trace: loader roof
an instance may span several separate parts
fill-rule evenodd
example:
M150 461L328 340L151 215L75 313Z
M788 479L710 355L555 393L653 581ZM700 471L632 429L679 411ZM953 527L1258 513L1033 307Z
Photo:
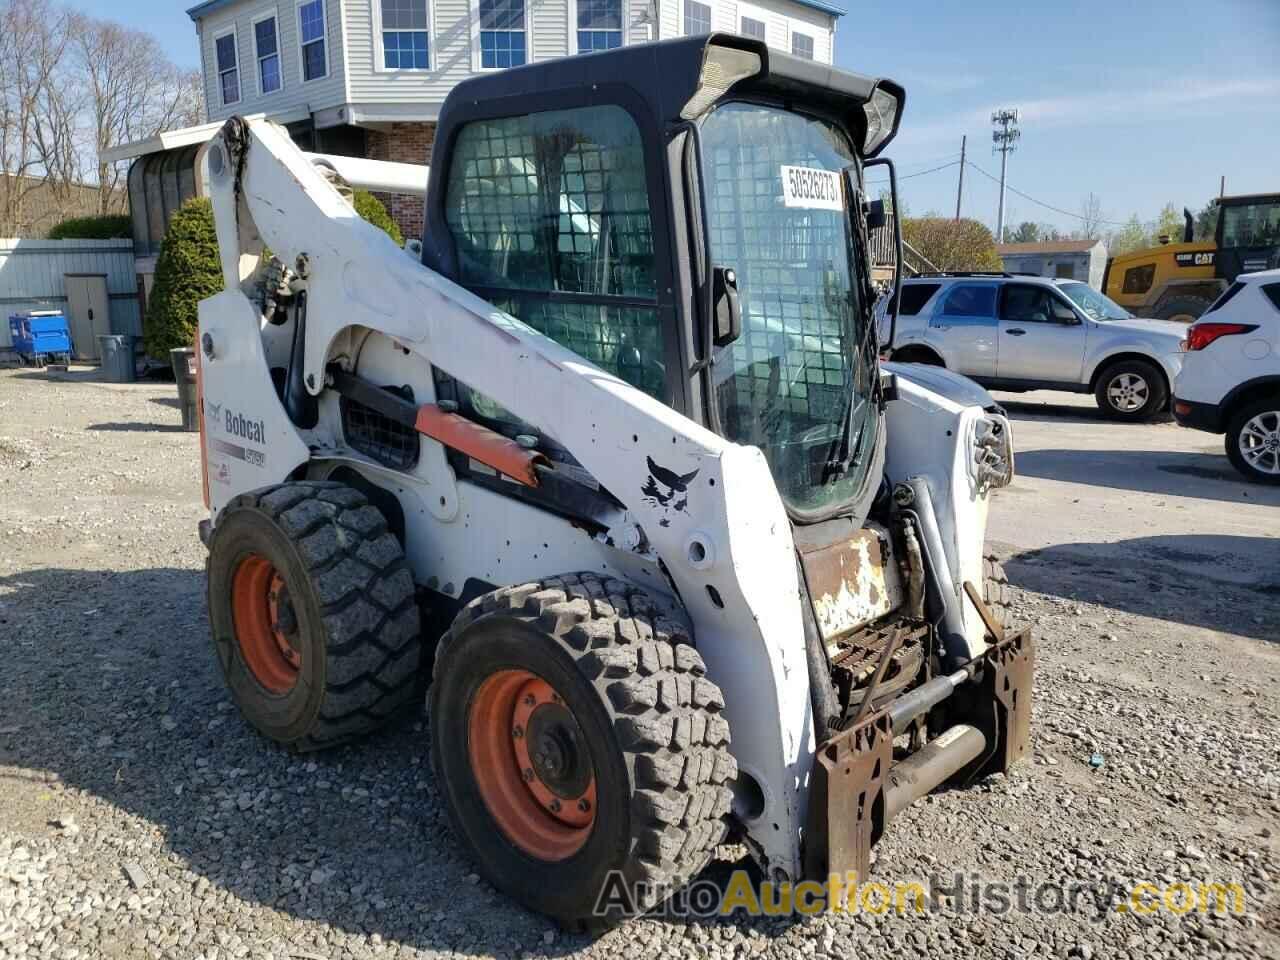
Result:
M678 122L689 117L687 109L704 80L713 85L717 77L704 74L711 48L747 51L759 57L760 69L730 85L735 96L761 96L791 101L798 107L840 118L860 143L866 133L870 111L888 102L893 112L884 116L889 128L881 132L866 155L871 157L884 148L897 132L905 99L903 88L891 80L860 75L770 49L762 41L728 34L712 34L643 44L540 62L472 77L458 84L450 93L441 112L442 127L468 121L473 113L493 116L493 102L508 97L543 96L553 103L555 96L572 90L619 84L627 86L646 102L660 122Z

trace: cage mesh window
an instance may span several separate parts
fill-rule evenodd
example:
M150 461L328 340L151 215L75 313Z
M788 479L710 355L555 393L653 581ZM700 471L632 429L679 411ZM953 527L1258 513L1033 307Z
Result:
M471 123L460 132L452 161L447 203L447 221L458 250L460 279L502 309L591 362L661 399L665 392L663 345L656 302L656 264L641 137L631 117L618 106L601 106Z
M781 165L825 168L830 162L809 149L777 139L786 131L771 129L770 114L755 114L748 121L756 135L709 142L707 148L710 237L716 263L736 269L744 315L742 337L729 348L733 372L720 392L722 409L729 414L759 408L775 395L774 410L780 406L815 423L840 418L840 403L848 396L846 352L853 348L845 339L848 281L844 218L841 212L787 208L782 204ZM843 265L834 258L846 257Z
M785 500L800 509L815 510L841 501L861 480L854 470L829 483L826 468L845 435L858 441L857 457L874 438L876 429L843 432L841 425L867 422L874 363L866 358L875 352L862 342L871 330L864 316L859 246L851 232L848 197L836 210L785 195L782 167L799 167L841 174L855 159L846 137L830 124L796 113L759 105L732 103L719 107L703 124L704 181L708 204L709 248L716 266L736 270L742 315L742 336L715 354L713 370L721 426L730 439L762 448Z
M411 470L417 465L420 451L420 437L416 431L349 397L344 396L339 400L344 437L351 448L392 469ZM389 392L409 401L413 400L412 390L407 387L383 387Z

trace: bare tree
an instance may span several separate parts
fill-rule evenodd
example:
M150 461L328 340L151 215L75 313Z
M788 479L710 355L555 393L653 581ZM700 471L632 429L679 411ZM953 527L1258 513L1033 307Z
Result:
M1104 216L1100 199L1096 194L1091 192L1081 201L1080 208L1081 225L1078 231L1083 239L1095 240L1101 238Z
M60 72L69 38L70 17L65 10L44 0L11 0L0 8L0 171L4 182L0 197L0 235L19 235L28 227L27 203L38 190L66 196L80 174L81 155L77 147L78 94L75 85Z
M113 22L77 16L74 23L73 68L83 78L88 99L86 110L99 194L100 213L107 213L118 204L126 166L101 161L102 152L120 144L146 138L173 127L200 123L203 117L202 84L197 80L200 74L182 70L170 62L157 40L151 35Z

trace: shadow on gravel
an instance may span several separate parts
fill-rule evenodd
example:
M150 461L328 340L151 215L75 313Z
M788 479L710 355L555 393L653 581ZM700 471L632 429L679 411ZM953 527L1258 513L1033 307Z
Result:
M141 422L111 422L89 425L86 429L90 431L121 432L159 432L176 433L187 432L181 424L166 423L162 424Z
M1257 503L1280 506L1280 487L1250 483L1234 470L1224 454L1138 450L1037 449L1017 452L1016 467L1018 475L1162 495L1194 497L1234 503Z
M90 795L94 815L79 814L85 840L101 829L108 850L139 829L122 824L114 809L147 821L178 860L149 881L178 911L219 915L235 908L218 890L297 918L420 948L471 955L563 955L589 946L592 938L558 932L549 945L550 920L527 912L474 876L474 864L454 841L432 780L422 715L409 718L392 730L351 747L297 758L252 733L232 707L208 641L203 571L167 568L123 572L46 569L0 577L0 766L53 774L64 787ZM31 799L48 788L41 775L26 788L14 778L0 795L16 805L4 815L39 830L61 801ZM791 921L735 918L733 923L776 936ZM706 876L719 886L727 883L728 865ZM315 945L302 941L299 955L317 956ZM298 925L290 933L310 937L316 927Z
M1007 399L1009 394L1000 394L1006 398L999 401L1013 421L1023 420L1048 423L1055 422L1100 423L1119 426L1133 426L1104 414L1096 405L1091 406L1071 404L1063 404ZM1152 419L1152 423L1164 423L1173 422L1172 414L1165 412Z
M1112 543L1070 543L1016 554L1003 561L1010 578L1017 586L1049 595L1092 602L1123 611L1280 644L1280 539L1221 535L1172 535L1131 539Z

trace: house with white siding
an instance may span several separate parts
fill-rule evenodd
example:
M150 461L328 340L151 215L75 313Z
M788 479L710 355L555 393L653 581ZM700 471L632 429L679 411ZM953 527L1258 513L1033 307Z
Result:
M734 32L759 38L779 50L831 64L836 23L844 11L827 0L413 0L207 0L188 10L199 40L210 122L241 114L264 114L286 125L296 141L307 150L427 164L440 109L451 87L474 73L636 43L711 32ZM409 237L422 234L422 201L406 197L391 198L392 213Z

